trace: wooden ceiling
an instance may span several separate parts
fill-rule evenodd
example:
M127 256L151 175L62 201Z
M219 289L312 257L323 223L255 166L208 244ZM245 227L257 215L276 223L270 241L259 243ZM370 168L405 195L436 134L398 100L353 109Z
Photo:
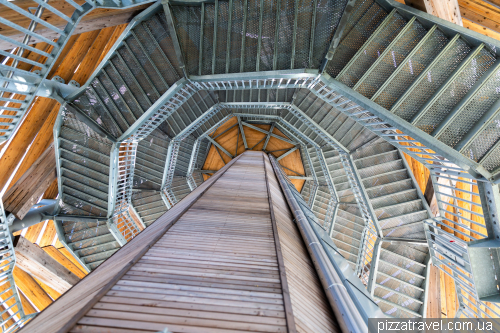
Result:
M233 155L239 155L245 151L243 140L238 126L236 117L232 117L225 123L218 128L211 136L216 142ZM208 170L217 171L232 159L212 144L202 170ZM299 150L296 150L279 161L280 164L286 168L285 171L288 175L295 176L304 176L304 169ZM263 148L266 136L267 135L249 127L243 126L245 136L249 149L259 151ZM271 137L265 150L271 152L275 157L279 157L295 146L291 144L273 137ZM293 179L292 182L300 193L304 184L305 180ZM271 125L251 124L269 132ZM282 132L275 128L272 133L287 138ZM208 179L209 174L204 174L204 180ZM219 136L218 135L229 128L231 129Z

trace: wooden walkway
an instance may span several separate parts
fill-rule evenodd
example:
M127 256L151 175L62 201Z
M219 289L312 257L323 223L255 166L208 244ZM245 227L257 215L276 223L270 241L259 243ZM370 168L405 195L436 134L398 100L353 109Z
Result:
M166 232L134 264L113 280L112 285L96 294L97 302L93 302L77 319L77 325L67 327L72 332L158 332L168 328L170 332L210 333L215 332L338 332L337 325L301 238L282 195L267 156L260 152L249 151L240 156L197 200L185 198L194 202ZM172 209L139 236L164 223ZM28 325L27 329L38 320L43 320L43 313ZM125 247L107 260L106 264L123 251ZM88 276L100 274L98 269Z

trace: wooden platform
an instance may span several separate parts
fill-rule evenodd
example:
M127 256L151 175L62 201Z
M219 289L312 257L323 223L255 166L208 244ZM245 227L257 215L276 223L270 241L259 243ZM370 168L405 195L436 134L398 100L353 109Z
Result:
M266 155L261 152L248 151L243 154L159 219L76 286L82 292L86 283L105 285L98 275L111 282L95 294L93 301L78 302L78 297L70 298L71 290L52 306L57 306L60 301L66 302L68 307L80 307L80 310L70 311L74 315L62 315L56 319L77 322L76 326L61 325L61 331L82 332L158 332L167 328L171 332L338 332L338 328L313 266L287 206ZM119 267L118 261L126 260L121 252L141 252L131 247L147 246L147 234L168 229L133 265ZM26 327L27 332L39 327L35 322L48 323L48 315L43 313ZM176 221L169 216L173 211L181 217ZM174 224L169 229L165 227L167 220ZM179 206L184 206L185 212L180 212ZM89 290L97 289L89 284ZM196 194L200 190L207 192Z

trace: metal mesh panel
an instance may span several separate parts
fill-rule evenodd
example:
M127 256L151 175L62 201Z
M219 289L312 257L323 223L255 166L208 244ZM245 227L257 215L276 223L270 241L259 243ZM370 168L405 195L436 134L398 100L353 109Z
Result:
M99 125L108 129L108 130L113 136L118 137L123 133L122 129L119 126L108 110L106 105L99 96L94 89L89 88L85 92L86 97L89 103L97 113L99 116L97 121ZM80 100L84 100L84 96L80 96ZM109 100L106 102L110 102Z
M278 39L276 65L276 70L290 69L291 65L290 58L290 50L292 49L293 41L294 18L295 14L295 7L294 0L277 0L282 2L280 2L279 24L278 29Z
M135 35L138 39L139 42L146 51L148 55L156 67L162 77L166 80L168 85L170 85L177 80L178 76L170 61L161 49L158 43L155 39L147 23L143 22L141 24L136 26L133 30ZM199 19L199 12L197 17L195 12L190 14L189 18L194 19ZM187 7L196 10L197 7ZM199 32L199 23L197 27Z
M95 204L91 203L90 204L82 200L82 198L71 195L72 193L66 194L64 190L62 196L63 201L69 205L69 214L82 215L102 216L106 216L108 210L97 207ZM76 211L73 209L76 208Z
M391 151L378 154L374 151L372 156L368 156L361 159L354 160L357 168L361 169L371 167L375 167L376 165L397 160L399 159L399 154L397 150L393 150ZM380 171L384 172L389 171L385 168L380 170Z
M419 287L415 286L413 287L414 283L405 283L400 281L399 274L395 276L387 275L381 272L378 272L376 280L377 285L381 285L391 289L396 290L413 298L419 299L423 292Z
M325 56L339 22L345 9L346 1L340 0L317 0L315 26L314 30L313 51L311 62L309 65L310 68L318 68L323 60Z
M489 52L483 49L460 73L434 103L420 118L416 123L416 126L428 133L430 133L438 126L454 107L465 95L474 84L492 64L495 59Z
M499 128L500 122L500 115L497 110L497 114L490 119L487 123L483 130L478 134L476 138L471 141L462 151L463 154L469 158L476 161L480 161L490 149L494 150L489 154L495 159L499 159L498 154L499 153L495 153L493 146L500 138L500 132ZM487 170L492 171L498 164L493 163L489 162L488 165Z
M387 173L376 175L378 176L367 178L369 179L363 179L363 183L366 189L369 189L370 187L383 185L402 180L407 179L408 175L406 169L402 169L400 170L392 171Z
M420 221L416 224L412 225L405 225L395 228L387 230L383 230L384 237L396 237L408 239L419 240L426 240L425 234L422 223Z
M333 61L329 61L326 71L331 77L336 77L367 40L387 15L383 9L377 4L375 2L359 21L352 21L353 27L347 35L347 31L348 27L346 27L345 37L338 47L335 53L335 58ZM368 0L362 3L367 4Z
M202 69L201 74L203 75L212 74L212 59L214 50L213 49L214 28L215 10L215 4L205 4L205 14L203 32L203 41L202 64Z
M257 52L258 46L259 32L260 10L263 10L265 8L260 8L260 0L248 0L247 18L246 33L244 53L244 72L250 72L257 71L256 66Z
M136 113L140 115L143 112L137 104L137 103L128 104L121 94L116 88L113 82L109 79L108 75L101 72L98 78L103 87L102 88L106 91L105 96L113 100L114 105L118 108L117 112L119 112L124 119L124 123L128 125L134 123L137 118ZM133 110L136 112L132 112L133 108L139 108L138 110ZM128 126L124 127L128 129Z
M385 243L383 243L380 255L381 262L384 261L389 263L400 267L415 273L419 275L423 276L425 269L425 265L418 263L423 263L425 259L427 253L425 252L415 250L414 246L406 245L396 245Z
M407 290L404 286L396 287L397 291L396 292L392 291L393 289L387 286L381 287L377 285L374 291L374 296L381 298L392 303L397 304L403 307L418 313L422 305L422 303L416 301L410 297L404 296ZM394 312L390 311L398 309L395 307L389 311L392 315Z
M148 50L141 44L139 39L135 37L129 37L125 42L133 54L136 61L134 61L133 65L140 67L145 73L148 79L148 83L154 87L155 94L157 92L157 100L168 88L168 86L164 80L162 74L159 69L155 65L150 56L151 52L152 51ZM166 67L163 60L161 67Z
M371 201L372 205L375 210L378 210L379 208L406 202L409 201L416 200L419 198L417 194L417 189L410 189L393 194L389 195L372 198Z
M481 161L481 165L489 171L493 171L497 169L500 165L500 146L497 145L495 149L494 148L488 156L488 157Z
M398 199L401 200L401 203L388 206L384 206L380 208L375 209L376 214L379 219L386 219L390 217L395 218L399 216L403 219L406 219L406 217L400 216L419 211L423 211L423 206L422 201L418 199L412 201L408 201L409 198L402 198L402 194ZM394 226L386 221L380 223L381 227L385 228Z
M227 33L228 25L230 24L228 14L229 16L229 6L228 1L218 1L218 6L217 29L217 40L215 52L215 74L222 74L226 72L226 57L228 44L227 43Z
M276 0L270 1L264 1L262 27L260 58L259 68L256 70L263 71L268 71L273 70L274 52L275 45L277 4Z
M160 11L159 13L149 19L145 23L149 28L152 34L158 43L160 47L163 52L167 57L178 75L174 78L171 77L172 81L166 81L171 85L183 76L182 71L179 66L178 59L175 53L175 49L172 47L173 43L169 32L167 26L165 15L163 11Z
M371 198L375 198L386 195L408 190L413 188L412 180L408 178L403 180L381 185L377 183L378 185L370 188L366 188L367 195Z
M117 57L115 57L109 61L113 64L113 70L109 69L107 70L110 78L115 84L118 88L124 97L128 102L133 99L138 102L142 110L147 110L151 103L147 96L143 95L141 91L142 90L135 78L133 74L129 69L127 65L120 59ZM136 114L136 117L140 117L143 112L139 112L141 113ZM123 83L119 82L123 79ZM130 93L130 97L129 97L128 93Z
M199 75L199 54L200 36L201 14L201 6L172 6L172 12L175 19L177 34L180 42L187 68L187 70L190 75Z
M413 89L413 93L408 94L405 99L392 111L405 120L410 121L423 106L428 99L439 89L444 82L459 65L471 50L465 41L459 38L451 48L445 52L439 60L430 68L425 68L426 75L422 76L419 81ZM413 70L417 73L418 67L413 66ZM387 106L393 106L389 102ZM384 103L380 102L383 107Z
M478 121L482 115L486 113L500 96L500 71L496 71L484 84L469 101L465 106L461 108L451 122L442 132L437 138L446 144L452 147L456 145L460 140ZM474 159L473 155L469 158Z
M387 214L385 210L381 210L383 215L379 216L379 222L382 229L386 229L393 228L406 224L423 221L429 217L427 210L417 210L419 205L417 201L392 208ZM388 217L388 215L393 215L392 217ZM404 208L407 208L405 212Z
M244 4L244 0L234 0L233 3L233 10L232 15L230 44L227 46L230 48L229 59L230 63L229 68L229 73L236 73L240 72L241 47L242 45L243 28L244 10L243 8Z
M404 62L399 64L399 66L403 66L394 78L392 78L390 82L375 100L376 103L389 110L399 97L403 95L408 88L422 71L424 71L431 62L436 56L445 46L448 40L442 32L436 29L423 45L421 45L411 57L404 59ZM394 57L398 61L398 57Z
M91 84L94 89L89 92L95 92L94 97L98 98L98 100L103 106L109 115L109 119L111 119L118 129L119 128L122 133L136 120L132 118L129 124L123 116L120 109L113 98L112 98L98 79L95 79ZM106 120L107 117L102 117Z
M352 9L345 26L344 31L341 37L341 42L348 36L351 31L358 23L364 16L368 11L374 7L381 9L381 7L373 0L362 0L358 2Z
M356 90L365 96L371 98L396 69L399 66L406 60L406 56L414 49L426 33L426 31L419 22L415 21L404 33L400 33L396 38L397 40L388 51L383 58L382 57L375 67L370 68L370 74L364 77L363 80L358 82L359 85ZM407 82L406 84L410 84L412 82ZM431 61L428 57L427 61Z
M140 67L136 65L136 60L135 62L134 57L124 46L116 51L120 54L128 69L137 81L144 92L148 98L151 104L153 103L160 97L152 84L148 79L147 72L146 74L142 71Z
M399 160L395 160L397 161L392 161L377 165L374 166L361 169L358 170L361 177L361 178L365 178L377 175L386 172L399 169L404 169L403 161Z
M298 6L297 11L298 15L297 19L297 26L295 44L295 54L292 54L292 57L295 57L294 62L294 68L309 68L309 63L310 43L314 43L311 39L312 13L314 5L313 0L298 0Z
M352 62L349 70L345 71L339 75L338 80L350 87L353 87L365 73L368 69L377 59L392 41L399 33L402 28L406 25L406 21L397 13L387 20L389 21L384 28L385 29L379 30L377 34L366 47L364 50L359 50L359 56L353 64Z

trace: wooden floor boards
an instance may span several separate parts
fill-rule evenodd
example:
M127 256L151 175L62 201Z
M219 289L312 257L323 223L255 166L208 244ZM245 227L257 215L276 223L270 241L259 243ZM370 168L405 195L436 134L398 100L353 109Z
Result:
M108 329L144 331L159 331L167 327L173 332L287 332L281 286L267 196L263 161L261 152L248 152L241 157L111 289L79 322L72 332L93 332L100 326L104 332Z
M248 151L234 159L225 169L208 180L142 232L27 325L26 332L46 332L51 323L57 323L57 330L75 332L106 332L110 333L159 332L168 328L169 332L207 333L224 332L339 332L317 275L275 177L268 159L262 152Z

